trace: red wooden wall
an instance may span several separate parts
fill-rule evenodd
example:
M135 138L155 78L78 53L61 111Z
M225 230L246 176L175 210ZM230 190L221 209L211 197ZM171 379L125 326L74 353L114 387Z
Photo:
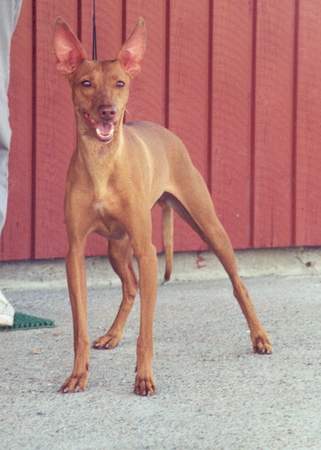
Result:
M321 245L321 74L321 2L317 0L96 0L99 58L110 58L116 55L122 41L141 14L145 17L148 29L148 45L142 73L134 84L129 106L129 119L148 119L164 124L177 133L186 142L194 162L206 179L220 216L236 248ZM66 82L56 74L52 49L52 28L56 16L63 16L78 33L90 53L91 47L91 0L24 0L22 15L13 41L10 97L13 134L10 168L10 194L8 219L1 241L1 258L5 260L59 257L65 255L66 245L63 218L63 196L65 175L74 144L74 122L69 90ZM206 248L187 226L176 219L175 250L197 250ZM101 238L92 237L88 246L88 254L105 254L106 244ZM155 211L155 241L161 250L159 214Z

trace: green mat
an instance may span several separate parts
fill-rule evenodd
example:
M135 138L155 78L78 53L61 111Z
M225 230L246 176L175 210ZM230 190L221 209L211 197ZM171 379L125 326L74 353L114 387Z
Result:
M14 318L14 322L12 327L6 326L0 326L0 331L6 331L21 330L41 328L50 328L55 326L54 321L25 314L16 312Z

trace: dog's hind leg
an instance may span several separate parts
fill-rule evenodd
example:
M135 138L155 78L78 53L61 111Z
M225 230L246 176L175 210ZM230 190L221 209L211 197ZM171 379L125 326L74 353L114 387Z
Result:
M209 192L203 179L196 169L191 167L188 182L180 184L173 193L173 195L169 194L166 200L192 227L210 247L215 253L224 267L232 283L234 294L247 321L250 330L252 343L254 351L262 354L271 353L272 347L268 336L257 316L248 292L238 273L234 252L229 238L217 216Z
M135 298L138 284L134 270L132 266L132 261L133 251L127 236L121 240L111 240L109 243L109 260L114 270L122 281L122 300L114 322L105 334L94 341L93 348L98 349L111 349L116 347L119 343L123 336L123 331L128 317L133 305Z

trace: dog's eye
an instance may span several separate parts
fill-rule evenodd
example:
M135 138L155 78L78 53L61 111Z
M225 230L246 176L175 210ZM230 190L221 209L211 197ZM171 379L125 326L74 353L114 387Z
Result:
M123 88L125 86L125 82L121 80L118 80L116 83L116 87L121 88Z
M82 86L87 87L91 87L92 85L91 81L89 80L83 80L81 83Z

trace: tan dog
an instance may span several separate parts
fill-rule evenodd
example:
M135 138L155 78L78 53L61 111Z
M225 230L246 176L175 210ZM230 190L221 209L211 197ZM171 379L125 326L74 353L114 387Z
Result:
M153 346L153 325L157 286L157 256L152 241L151 208L158 202L163 207L166 262L166 280L170 276L172 261L172 207L178 212L213 250L223 265L231 280L235 295L249 326L253 348L258 353L271 353L272 348L267 334L257 317L248 293L238 274L231 243L215 212L209 192L203 179L192 163L185 147L181 140L167 129L153 123L143 122L123 123L129 93L130 81L139 71L145 48L146 35L144 21L140 18L131 36L122 47L116 59L111 61L88 61L84 48L66 24L59 18L56 23L54 42L58 70L68 78L71 86L77 124L77 147L70 164L67 179L65 203L65 215L69 244L69 250L66 260L69 291L73 317L75 358L73 371L61 388L62 393L79 391L86 387L88 376L89 344L87 326L87 294L84 259L85 239L93 231L109 239L109 255L112 266L122 281L123 297L118 313L110 329L93 343L96 349L115 348L122 337L125 323L133 304L138 286L141 299L140 328L137 344L137 368L134 392L140 395L151 395L155 390L152 368ZM132 267L133 255L137 258L139 271L139 284Z

